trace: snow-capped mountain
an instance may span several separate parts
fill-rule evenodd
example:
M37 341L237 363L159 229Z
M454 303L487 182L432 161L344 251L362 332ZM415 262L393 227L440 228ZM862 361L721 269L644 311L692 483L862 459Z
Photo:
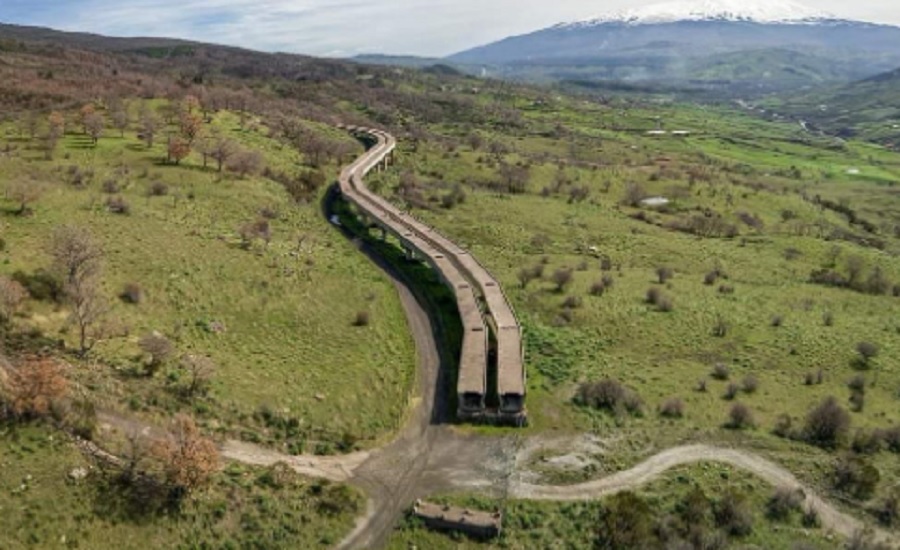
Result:
M774 80L785 80L791 86L802 86L819 82L849 81L874 75L900 66L900 27L848 20L789 0L672 0L577 22L560 24L528 34L512 37L450 56L451 62L492 66L494 74L543 80L657 80L669 83L704 81L724 83L736 81L765 86Z
M583 27L608 23L647 24L671 23L681 21L719 21L798 24L815 24L838 19L833 14L812 8L790 0L677 0L606 14L582 21L561 24L560 27Z

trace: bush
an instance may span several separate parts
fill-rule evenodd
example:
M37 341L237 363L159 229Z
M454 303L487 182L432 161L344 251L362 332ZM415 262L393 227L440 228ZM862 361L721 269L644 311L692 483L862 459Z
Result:
M583 307L583 299L579 296L569 296L563 301L562 307L568 309L577 309Z
M853 390L850 397L849 401L851 405L851 411L859 413L863 411L865 406L865 391Z
M834 324L834 316L832 312L828 311L823 314L823 322L824 326L828 327L832 327Z
M613 276L611 275L604 275L601 280L604 286L607 290L611 289L614 285L615 284L615 280Z
M368 311L358 311L353 323L354 326L359 327L364 327L369 325L370 321L370 315Z
M719 316L715 324L714 324L712 332L714 336L722 338L726 336L730 329L730 325L723 317Z
M140 339L138 344L141 350L150 357L146 368L148 376L153 376L166 361L171 358L175 348L168 338L158 332L153 332L147 334Z
M630 492L623 492L610 497L602 506L599 513L597 535L594 547L614 550L645 548L652 543L652 527L654 514L647 502L640 497Z
M126 215L130 214L130 206L126 199L120 195L116 197L110 197L106 202L106 206L108 211L115 214Z
M787 521L796 512L801 510L805 497L802 491L794 488L782 487L775 490L775 491L768 501L766 507L766 514L769 519L780 521Z
M896 489L889 495L888 495L874 511L874 513L879 522L886 527L892 528L900 523L900 493Z
M569 268L563 268L555 271L553 275L552 279L556 287L557 292L563 292L574 280L573 270Z
M776 315L772 317L771 322L771 326L775 328L781 327L783 324L783 316L779 315Z
M591 296L600 297L605 293L606 287L602 281L597 281L591 285L589 292Z
M675 274L674 270L669 267L661 266L656 269L656 273L658 280L660 284L664 284L673 278Z
M877 430L872 430L858 429L855 433L851 445L851 449L858 454L875 454L881 451L884 443L883 435L881 431Z
M758 390L759 386L759 380L753 375L751 374L746 376L743 380L742 386L745 393L752 394Z
M724 395L724 399L729 400L734 400L737 396L741 388L735 383L730 383L727 387Z
M120 193L121 189L120 185L116 181L112 179L108 179L103 182L102 187L102 191L107 194L115 194Z
M731 536L740 537L746 536L753 532L753 516L750 504L746 496L733 490L729 490L725 494L716 504L714 508L714 515L717 526L721 528Z
M160 197L168 195L169 191L169 186L164 182L158 180L153 182L152 182L147 193L151 196Z
M865 376L861 374L857 374L848 382L848 386L851 390L864 392L866 388L866 381Z
M882 431L882 436L886 449L894 453L900 453L900 426L895 426Z
M837 399L832 396L827 398L808 414L803 431L803 436L806 441L814 445L827 449L834 449L841 445L849 431L851 423L850 415L838 403Z
M731 429L740 430L754 427L755 424L752 411L749 407L741 403L736 403L731 408L729 412L729 420L726 426Z
M43 269L39 269L30 275L22 271L13 272L12 279L22 285L33 299L40 301L51 301L60 303L64 296L64 291L62 282L54 275Z
M719 278L719 273L716 271L707 273L704 277L704 284L708 286L712 286L717 282Z
M790 438L794 437L793 426L793 420L789 414L780 414L776 420L773 432L776 436L784 438Z
M122 301L126 303L135 305L139 304L143 301L144 295L143 290L139 284L133 283L127 283L124 287L119 296Z
M723 363L717 363L713 368L711 375L714 379L722 381L728 380L730 376L730 371L728 367Z
M633 416L641 416L643 412L643 403L639 396L632 390L626 387L618 381L613 379L606 379L599 382L588 382L580 385L575 397L575 402L580 405L602 410L607 410L619 416L629 413Z
M701 393L705 393L708 391L707 388L707 380L705 379L700 379L697 384L695 388L697 392Z
M880 349L878 345L873 343L864 341L857 344L856 349L859 355L862 366L867 367L869 366L871 360L875 358L879 353Z
M679 398L670 398L661 405L659 411L660 415L667 418L682 418L684 415L685 403Z
M867 500L872 497L880 480L880 474L877 468L861 456L846 455L837 460L834 470L834 483L836 489L858 500Z

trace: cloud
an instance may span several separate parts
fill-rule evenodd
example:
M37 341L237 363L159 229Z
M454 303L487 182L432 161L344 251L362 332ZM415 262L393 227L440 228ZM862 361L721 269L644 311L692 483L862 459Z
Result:
M606 0L601 4L592 0L384 0L0 0L0 20L121 36L168 36L241 46L255 49L339 56L373 52L440 56L515 34L526 32L562 21L589 17L636 4L628 0ZM853 6L833 0L815 2L817 6L852 18L900 22L900 16L892 0L872 0L856 2Z

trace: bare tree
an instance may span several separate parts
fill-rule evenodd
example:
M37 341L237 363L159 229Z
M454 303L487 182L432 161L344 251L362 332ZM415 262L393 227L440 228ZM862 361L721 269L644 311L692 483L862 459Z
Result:
M45 190L45 186L40 182L29 179L20 179L13 180L7 191L8 197L20 205L16 214L20 216L26 216L31 214L32 210L29 205L38 200L43 194Z
M113 127L120 131L120 137L124 137L125 131L127 130L130 123L130 119L127 106L121 102L117 102L112 111L111 116Z
M264 163L264 159L262 155L259 151L252 150L247 150L236 153L228 163L228 168L243 178L251 174L255 174L261 171Z
M50 246L54 270L62 279L65 293L71 309L71 321L78 326L80 354L84 355L93 347L97 335L94 330L107 312L107 304L101 292L102 249L88 230L73 226L60 226L53 234Z
M217 171L221 173L225 164L238 152L238 145L234 140L221 136L217 136L212 140L211 149L211 157L217 161Z
M84 122L84 127L87 134L89 134L93 141L94 145L98 144L99 139L102 135L105 127L105 122L102 115L98 113L93 113L85 117Z
M148 148L152 148L154 143L154 138L160 126L160 121L153 111L145 107L141 112L139 125L140 129L140 135L147 145Z
M8 321L14 315L18 312L21 305L28 296L28 292L23 285L7 276L0 276L0 319Z
M151 357L147 368L147 373L152 377L158 370L171 356L174 350L172 343L163 335L155 331L147 334L140 339L139 344L140 349L145 353Z
M185 392L188 397L193 397L204 394L208 389L214 375L217 369L215 364L209 357L198 355L185 355L182 359L181 364L182 368L186 371L188 378L185 388Z

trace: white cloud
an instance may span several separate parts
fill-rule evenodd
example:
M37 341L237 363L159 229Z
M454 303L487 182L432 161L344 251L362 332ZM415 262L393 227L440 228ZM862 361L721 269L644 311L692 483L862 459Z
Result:
M324 55L351 55L364 52L428 55L444 55L511 35L530 31L559 22L595 16L602 13L635 6L635 2L627 0L553 0L330 0L66 0L0 0L0 20L125 36L165 36L186 38L272 51L276 50ZM837 0L815 1L815 7L853 18L900 23L900 12L892 0L872 0L856 2L852 5Z

